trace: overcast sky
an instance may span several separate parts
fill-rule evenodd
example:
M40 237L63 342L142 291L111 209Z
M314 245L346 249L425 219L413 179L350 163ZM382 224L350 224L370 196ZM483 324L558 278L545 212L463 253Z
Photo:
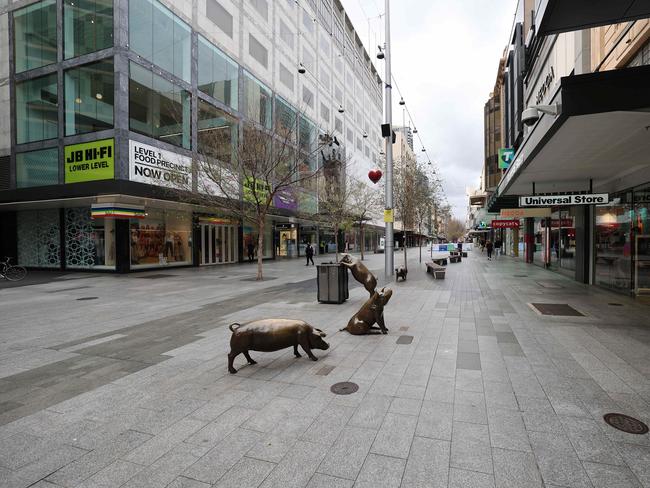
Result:
M483 161L483 107L494 85L499 60L507 43L510 29L516 6L516 0L391 0L392 72L407 104L430 157L437 163L448 199L453 208L454 215L464 221L467 209L466 187L478 187ZM384 9L384 0L341 0L383 78L384 63L375 59L376 45L384 42L383 21L376 18ZM402 125L402 111L398 104L399 94L393 89L393 124ZM422 149L416 138L415 147L416 153Z

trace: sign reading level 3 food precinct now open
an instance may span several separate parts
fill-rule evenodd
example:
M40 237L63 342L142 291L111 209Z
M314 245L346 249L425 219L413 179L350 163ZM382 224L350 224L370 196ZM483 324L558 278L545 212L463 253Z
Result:
M105 139L91 142L65 146L64 154L65 158L65 183L73 183L107 179L114 179L114 139Z
M594 205L607 204L609 201L609 194L567 194L565 195L543 195L523 196L519 198L519 205L523 207L530 206L561 206L584 205Z

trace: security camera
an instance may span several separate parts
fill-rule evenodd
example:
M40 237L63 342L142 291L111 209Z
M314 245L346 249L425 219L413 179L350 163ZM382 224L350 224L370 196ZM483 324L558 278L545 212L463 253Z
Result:
M552 105L535 105L530 107L526 109L522 112L522 121L526 126L530 127L534 125L539 119L541 117L540 112L551 115L556 116L560 113L561 109L560 103Z

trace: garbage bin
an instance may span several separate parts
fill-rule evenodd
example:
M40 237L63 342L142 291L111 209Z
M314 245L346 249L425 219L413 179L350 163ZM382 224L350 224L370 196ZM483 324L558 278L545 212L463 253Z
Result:
M324 303L334 303L338 304L342 303L349 298L348 279L347 268L337 263L330 263L328 264L321 264L317 265L317 273L318 301Z

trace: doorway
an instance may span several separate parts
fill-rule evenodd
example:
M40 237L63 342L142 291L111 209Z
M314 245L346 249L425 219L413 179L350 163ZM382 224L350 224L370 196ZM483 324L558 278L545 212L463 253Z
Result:
M650 294L650 235L637 235L635 248L636 252L635 267L635 291L637 295L640 294L646 295Z
M234 263L238 260L237 252L238 248L237 243L237 226L228 225L201 224L200 265L210 265Z

